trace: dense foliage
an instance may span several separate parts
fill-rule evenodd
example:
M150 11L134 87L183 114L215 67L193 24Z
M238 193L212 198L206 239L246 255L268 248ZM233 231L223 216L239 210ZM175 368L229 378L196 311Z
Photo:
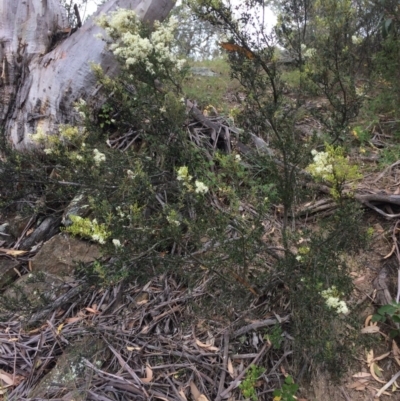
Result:
M397 115L399 111L398 11L390 1L377 2L341 0L289 0L274 2L279 14L275 30L264 31L262 2L247 0L234 10L222 0L194 0L191 4L194 15L212 32L221 31L231 46L227 56L232 80L239 81L244 100L229 116L239 127L237 141L251 148L255 139L258 149L243 153L237 149L227 152L215 138L193 137L188 126L191 118L184 87L189 68L175 40L176 19L151 27L141 23L132 11L120 10L98 20L106 32L103 38L120 63L122 73L114 80L97 66L92 66L102 89L102 108L98 111L82 100L75 107L81 123L74 127L64 126L56 136L38 132L32 137L38 148L30 153L16 154L4 144L3 152L8 161L0 172L3 210L11 210L29 193L30 200L24 206L24 213L58 213L76 196L84 197L90 210L87 216L73 216L63 229L69 233L101 244L107 257L80 269L80 274L100 285L143 279L165 270L184 279L189 286L204 276L208 277L210 292L217 291L219 296L210 299L228 313L244 307L252 296L270 294L270 308L279 311L277 299L285 299L291 310L292 320L289 331L295 337L296 361L322 362L333 374L341 374L351 354L357 331L346 331L346 325L357 325L357 307L346 302L353 289L345 256L366 246L367 233L359 222L362 212L352 197L352 184L361 177L358 167L349 161L348 151L370 122L369 117L377 111ZM314 198L321 183L328 186L336 207L332 216L314 220L312 231L298 219L296 213L300 203ZM298 123L310 114L320 123L320 129L305 134L298 130ZM278 244L267 238L277 215L279 219ZM318 99L321 107L310 107L310 99ZM282 62L282 54L290 55L290 64ZM127 144L116 150L116 143ZM260 371L254 370L254 382Z

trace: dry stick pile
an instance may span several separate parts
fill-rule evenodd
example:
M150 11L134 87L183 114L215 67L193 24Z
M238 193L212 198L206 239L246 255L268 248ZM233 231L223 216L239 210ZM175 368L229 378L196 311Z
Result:
M192 398L197 399L202 395L209 400L221 400L232 396L236 399L243 399L237 387L252 362L267 368L258 384L258 394L270 393L282 384L282 376L278 368L291 352L277 354L271 351L271 345L258 334L258 330L277 323L277 318L261 320L235 330L213 320L209 322L196 321L190 311L193 303L205 296L205 282L189 292L170 277L158 276L142 287L136 285L124 290L121 286L105 289L87 291L72 303L54 311L50 319L40 327L32 330L24 329L18 319L0 324L0 365L3 370L2 379L7 378L9 387L8 400L33 400L37 399L70 400L79 394L89 400L113 401L118 400L142 400L155 399L180 401ZM100 340L102 345L93 360L83 355L77 363L80 367L80 373L73 376L72 382L50 380L45 392L35 399L33 390L46 374L51 375L58 357L81 339L89 344ZM252 333L251 345L243 345L239 338ZM71 362L69 370L75 372ZM288 316L279 320L285 322Z
M207 157L211 160L212 158L211 154L206 151L207 147L211 150L222 149L228 154L232 152L232 146L238 142L239 130L233 126L226 117L217 115L208 117L204 116L198 108L187 99L187 112L190 117L187 122L186 128L189 139L204 151ZM126 151L137 143L141 141L142 131L131 128L126 133L122 134L117 133L111 136L107 141L109 147L122 151ZM171 140L175 136L171 133Z

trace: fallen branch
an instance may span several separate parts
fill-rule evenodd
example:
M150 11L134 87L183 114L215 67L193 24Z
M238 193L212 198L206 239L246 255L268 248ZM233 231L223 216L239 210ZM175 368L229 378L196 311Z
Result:
M223 392L225 381L226 376L228 359L229 343L229 333L225 331L224 338L224 344L223 363L223 367L221 373L220 379L217 396L214 401L220 401L222 397L221 398L221 393Z
M245 326L238 330L233 333L232 338L235 338L244 334L252 330L255 330L260 328L269 326L274 325L278 323L284 323L289 320L290 316L291 315L288 315L280 319L280 321L277 320L279 319L268 319L253 323L249 325Z
M381 396L385 390L389 388L395 381L399 376L400 378L400 371L399 371L379 390L375 396L375 398L377 398Z
M46 318L49 314L51 312L66 304L71 301L71 300L82 292L83 292L84 286L83 284L80 284L68 291L68 292L57 299L50 305L46 308L32 315L27 322L28 325L33 325L37 323Z

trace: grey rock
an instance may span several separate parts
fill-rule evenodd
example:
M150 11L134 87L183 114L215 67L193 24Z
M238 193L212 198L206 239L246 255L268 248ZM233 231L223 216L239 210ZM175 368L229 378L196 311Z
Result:
M77 262L89 263L93 261L101 256L99 247L97 245L71 237L65 234L60 234L55 236L45 243L40 250L31 261L32 271L43 271L61 276L70 275L72 274Z
M31 218L31 216L24 217L18 214L14 214L16 215L7 216L7 221L9 224L8 233L12 235L15 238L19 238L29 222Z
M73 224L70 218L71 215L76 216L83 217L81 218L87 217L90 212L90 210L86 193L82 192L77 194L66 208L62 217L62 224L67 227Z
M13 303L15 304L22 303L27 310L45 306L46 304L50 303L69 290L70 286L66 283L72 278L64 279L55 275L43 272L27 274L16 280L14 284L7 288L3 295L4 295L4 299L8 301L10 305Z
M85 360L100 368L108 357L109 351L105 344L101 339L97 339L87 335L81 341L71 344L58 359L56 364L53 369L49 372L29 394L29 398L43 399L49 399L56 394L57 398L61 398L68 400L83 401L87 399L87 390L93 371L86 365Z
M9 259L1 258L0 261L0 290L14 280L17 276L16 268L20 265L18 261Z

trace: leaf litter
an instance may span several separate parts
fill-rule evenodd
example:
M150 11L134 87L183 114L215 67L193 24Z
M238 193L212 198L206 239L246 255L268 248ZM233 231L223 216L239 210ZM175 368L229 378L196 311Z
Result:
M86 373L74 378L74 393L81 394L88 400L144 400L153 399L173 401L191 400L204 401L244 398L238 386L252 364L262 365L267 369L259 380L257 389L260 394L266 394L279 387L284 378L284 369L280 371L281 364L290 362L290 352L286 352L283 357L271 352L271 345L266 341L262 341L255 350L252 337L265 327L278 323L278 318L265 319L246 325L244 319L233 324L223 321L200 321L191 311L190 305L207 295L204 281L190 291L170 277L164 275L153 278L145 287L133 284L124 289L121 283L113 288L84 288L65 304L52 311L37 327L28 327L21 316L15 315L7 321L0 322L0 378L2 389L7 399L26 401L35 399L30 397L32 391L54 367L56 362L63 354L66 348L78 340L84 339L90 343L98 339L103 340L104 348L96 358L101 364L82 357ZM45 397L50 400L63 400L70 395L71 389L53 383ZM250 337L247 345L242 342L242 335ZM279 319L285 323L290 317L284 316ZM142 302L141 295L146 292L146 302Z

